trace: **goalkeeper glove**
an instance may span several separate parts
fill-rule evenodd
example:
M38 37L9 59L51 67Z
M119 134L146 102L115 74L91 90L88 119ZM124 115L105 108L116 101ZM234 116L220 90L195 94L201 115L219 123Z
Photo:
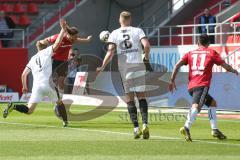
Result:
M146 71L153 72L153 70L149 61L150 60L146 60L145 56L143 60L143 61L145 65L146 69Z

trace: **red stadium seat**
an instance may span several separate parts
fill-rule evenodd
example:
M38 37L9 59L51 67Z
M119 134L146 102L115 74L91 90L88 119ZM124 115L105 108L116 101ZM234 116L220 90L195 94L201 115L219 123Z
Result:
M22 13L26 12L24 5L20 4L22 3L18 3L14 5L13 10L14 13Z
M33 3L43 3L47 0L32 0Z
M31 24L31 21L29 17L25 15L21 15L19 18L19 25L25 27Z
M56 3L60 0L46 0L47 3Z
M18 19L16 15L8 15L13 21L14 23L18 25Z
M8 4L1 4L0 6L0 10L2 10L7 13L9 13L13 11L12 5Z
M35 3L29 3L27 6L27 12L33 14L37 14L39 12L38 7Z

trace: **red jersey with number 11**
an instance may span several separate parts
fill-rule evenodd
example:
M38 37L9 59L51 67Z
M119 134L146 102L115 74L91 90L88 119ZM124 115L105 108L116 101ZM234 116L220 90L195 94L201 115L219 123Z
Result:
M184 56L182 59L183 63L184 61L186 65L189 65L189 82L188 89L191 89L197 87L205 86L209 87L211 83L212 73L212 69L214 64L219 65L221 65L225 63L225 62L216 51L209 48L203 47L201 47L196 50L192 51L191 51L184 55Z

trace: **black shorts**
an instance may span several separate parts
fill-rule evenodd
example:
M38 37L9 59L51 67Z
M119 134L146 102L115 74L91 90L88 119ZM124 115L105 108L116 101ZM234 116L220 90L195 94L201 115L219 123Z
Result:
M189 93L193 98L192 104L198 104L201 108L204 104L205 105L209 107L214 99L213 98L212 96L208 94L209 87L203 86L204 87L199 87L193 88L189 90Z
M54 76L55 77L66 77L68 69L68 62L56 60L53 59L52 64L52 73Z

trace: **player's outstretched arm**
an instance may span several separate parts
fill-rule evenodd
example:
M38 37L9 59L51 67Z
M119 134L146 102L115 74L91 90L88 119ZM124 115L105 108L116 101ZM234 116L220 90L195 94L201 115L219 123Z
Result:
M115 52L116 47L115 44L109 44L108 52L107 52L106 56L105 56L101 67L99 67L96 69L97 75L102 71L104 70L104 69L110 61L112 58Z
M231 66L228 64L226 63L224 63L221 65L226 71L231 72L237 75L239 74L237 70L233 69L232 66Z
M32 71L27 67L26 66L23 72L21 77L22 83L22 90L23 94L26 94L28 91L27 82L27 78L28 74Z
M185 65L185 62L181 60L177 62L177 63L174 67L171 77L169 87L169 91L172 92L175 90L176 90L175 80L178 72L180 68L184 65Z
M78 43L88 43L92 40L92 36L91 35L86 38L84 38L78 37L76 41Z
M61 19L60 22L61 30L56 40L53 45L53 55L55 52L59 47L62 41L64 34L66 31L67 24L65 20L63 19Z

